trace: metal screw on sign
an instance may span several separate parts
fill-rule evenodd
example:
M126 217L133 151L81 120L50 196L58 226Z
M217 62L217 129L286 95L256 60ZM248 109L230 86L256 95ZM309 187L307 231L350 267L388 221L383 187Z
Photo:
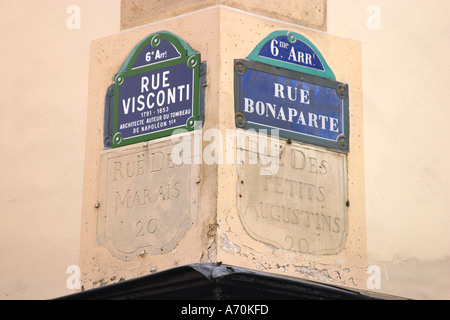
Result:
M187 129L189 130L194 128L195 122L194 117L190 117L187 121L186 124Z
M198 61L196 56L191 56L188 60L187 64L189 68L193 68L197 65Z
M247 121L246 117L243 113L239 112L238 111L235 115L235 119L236 127L241 128L245 128Z
M336 92L339 97L339 98L344 99L348 97L348 89L347 85L343 84L338 84L336 88Z
M289 42L293 44L297 41L297 37L291 32L290 31L287 35Z
M347 137L346 137L342 135L338 137L338 141L337 141L339 148L341 148L343 150L347 150L348 148L348 141Z
M246 73L246 66L242 63L244 62L238 61L235 65L235 69L236 73L239 73L237 74L242 75Z
M157 34L152 38L151 43L153 47L158 47L161 41L161 40L158 34Z
M115 82L117 85L121 85L123 83L124 79L124 78L122 74L117 74L115 77Z
M121 143L122 143L123 139L123 137L121 133L119 132L118 132L114 135L113 140L113 142L117 145Z

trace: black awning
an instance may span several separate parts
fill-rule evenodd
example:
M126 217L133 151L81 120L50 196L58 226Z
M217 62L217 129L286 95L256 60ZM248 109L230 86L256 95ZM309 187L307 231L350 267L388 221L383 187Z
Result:
M290 277L275 275L218 263L201 263L182 266L113 284L61 297L57 300L350 300L399 299L396 297L382 295L371 292L359 291L332 285Z

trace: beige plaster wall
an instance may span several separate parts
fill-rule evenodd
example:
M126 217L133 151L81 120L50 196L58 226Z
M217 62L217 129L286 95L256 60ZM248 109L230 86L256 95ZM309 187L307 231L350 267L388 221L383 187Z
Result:
M103 40L105 35L216 5L218 1L185 1L183 6L165 0L168 16L153 15L146 1L81 1L9 0L0 2L0 33L3 40L0 63L1 111L0 126L2 154L0 158L0 299L50 298L72 292L66 288L67 266L80 264L79 249L86 245L80 239L80 229L88 231L89 225L81 224L80 211L94 213L95 198L88 195L82 205L82 189L92 190L98 176L98 155L101 148L101 115L105 89L97 81L94 89L87 89L90 64L104 72L102 85L109 82L120 62L110 62L112 57L125 56L134 43L150 32L159 30L160 24L150 25ZM449 169L450 154L442 148L448 143L449 94L445 86L448 82L449 24L446 14L449 8L449 1L368 1L353 0L306 1L304 14L294 14L287 8L264 0L268 10L257 9L259 1L219 1L232 8L221 11L233 19L249 11L251 20L268 33L272 27L284 25L281 21L266 23L260 14L288 22L288 26L305 34L325 52L330 52L338 46L350 49L341 56L325 55L339 80L361 83L363 110L357 110L363 134L355 137L364 161L361 167L365 198L350 206L366 212L368 264L381 267L381 292L420 299L448 299L450 290L449 267ZM219 87L208 87L209 104L226 106L230 87L229 61L219 59L219 52L213 50L190 30L182 30L182 20L171 19L165 27L174 29L208 60L208 69L223 72L219 82L226 90L220 97L213 94ZM207 253L212 253L215 245L223 246L226 240L236 241L236 235L214 237L215 233L225 234L229 225L233 229L238 226L224 224L217 230L210 219L204 226ZM66 23L70 15L66 11L71 4L81 7L81 29L68 30ZM246 55L246 47L221 47L220 54L234 58ZM219 116L213 108L208 117L219 121L222 129L233 122L230 113ZM223 194L218 203L218 211L223 217L230 208L231 195ZM151 270L154 265L144 258L133 271L136 275ZM345 68L357 68L362 65L362 81L348 77ZM93 109L87 109L88 95L99 99ZM297 24L329 32L324 35L289 23ZM225 251L222 255L229 261L244 261ZM104 252L93 265L110 262ZM208 26L210 33L205 39L211 39L219 30ZM368 275L360 268L360 286ZM222 33L220 42L235 44ZM104 50L113 42L119 52ZM104 274L96 273L96 280L108 281ZM361 243L353 253L363 252L365 246ZM319 274L323 266L313 260ZM279 268L270 270L283 274L284 265ZM219 175L219 181L226 182L230 178ZM227 170L225 166L208 170ZM279 257L271 254L270 259L276 261ZM83 182L83 168L86 164L87 168Z
M369 263L379 267L381 272L380 291L420 299L450 299L450 238L449 233L450 221L449 208L450 176L449 127L447 123L450 116L449 71L450 37L450 23L448 17L450 6L448 1L374 1L328 0L328 33L361 41L363 86L366 199L368 249Z
M119 31L120 1L84 1L8 0L0 2L0 36L2 40L0 58L0 112L0 133L2 137L0 146L0 299L44 299L60 296L75 291L67 289L66 282L70 274L65 272L70 265L78 265L79 254L80 226L87 102L87 83L89 67L89 46L91 40ZM66 9L74 5L80 8L80 29L68 29L67 23L73 12Z

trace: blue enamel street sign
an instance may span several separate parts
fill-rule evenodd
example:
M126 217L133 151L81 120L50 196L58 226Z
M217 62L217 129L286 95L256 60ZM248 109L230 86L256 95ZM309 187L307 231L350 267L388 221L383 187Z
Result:
M200 54L196 52L186 43L166 30L150 35L141 41L132 51L114 77L113 108L108 118L113 120L109 130L112 141L112 147L118 147L148 140L169 136L177 129L194 130L195 121L202 121L202 113L200 109Z
M117 119L118 126L117 129L124 141L132 138L186 125L187 121L193 114L193 102L194 70L190 68L184 63L166 67L167 68L154 70L125 78L119 89L118 98Z
M345 152L348 151L348 100L347 85L335 81L282 69L247 60L235 60L235 98L236 126L242 128L267 129L278 128L280 136Z
M289 31L277 31L272 33L259 43L249 56L245 59L236 60L234 65L235 109L236 126L245 129L279 129L279 136L347 153L349 149L349 109L348 86L335 80L334 74L317 48L303 36Z

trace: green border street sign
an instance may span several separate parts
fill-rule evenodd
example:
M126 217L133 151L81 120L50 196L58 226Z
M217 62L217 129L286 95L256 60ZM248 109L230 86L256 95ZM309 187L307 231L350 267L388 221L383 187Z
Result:
M203 120L203 111L200 105L201 94L200 89L201 68L206 66L201 63L201 54L195 51L184 41L168 31L161 31L149 35L135 46L113 78L113 108L108 110L108 116L105 107L105 128L112 139L110 144L114 148L169 136L177 129L183 129L190 131L197 129L195 125ZM112 93L108 90L107 98L112 97ZM113 125L106 125L111 119Z

